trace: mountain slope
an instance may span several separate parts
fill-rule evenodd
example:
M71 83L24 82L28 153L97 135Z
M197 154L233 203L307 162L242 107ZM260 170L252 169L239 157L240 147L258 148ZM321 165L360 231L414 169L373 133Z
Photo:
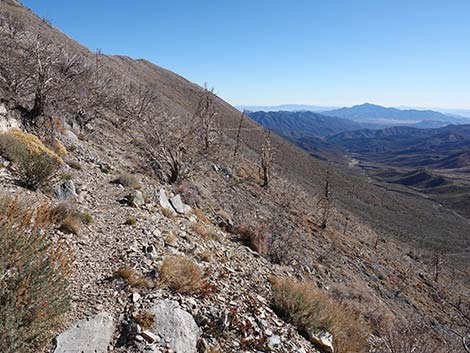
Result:
M321 137L337 134L344 131L357 130L361 128L361 125L347 119L332 117L312 112L289 112L285 111L267 112L260 111L248 113L250 117L261 125L276 132L281 135L288 136L299 136L306 134Z

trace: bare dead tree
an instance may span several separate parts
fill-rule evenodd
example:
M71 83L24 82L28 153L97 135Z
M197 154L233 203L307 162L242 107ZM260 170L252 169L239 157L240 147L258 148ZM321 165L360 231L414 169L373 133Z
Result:
M419 319L415 319L410 322L397 324L395 327L387 329L385 333L382 336L382 346L377 353L449 353L452 351L442 343L431 336L429 328L424 325Z
M270 131L265 128L263 142L261 147L260 162L260 168L259 173L262 180L262 187L269 187L272 175L273 159L273 152L271 140Z
M434 256L433 266L434 268L434 281L437 282L438 282L440 272L442 264L443 264L443 253L439 251L437 251Z
M139 125L143 134L145 157L154 174L170 184L174 184L189 177L197 168L199 164L205 157L204 148L199 145L196 136L197 131L194 126L195 121L183 121L179 116L171 116L169 112L165 109L160 107L155 115L145 115Z
M198 123L197 128L199 131L200 138L203 146L205 150L208 150L216 140L220 132L220 128L218 122L218 113L215 107L214 100L214 89L209 89L205 85L204 90L201 94L195 114L195 119Z
M330 179L330 167L328 166L325 173L324 180L325 184L324 189L323 196L321 200L323 204L323 211L321 217L321 221L320 228L322 229L326 229L329 221L331 209L331 200Z
M238 155L240 149L241 141L241 133L243 124L245 117L245 111L243 111L240 117L239 123L237 131L236 140L233 157L233 159L236 159Z
M343 235L346 235L348 226L349 224L350 219L347 215L345 218L345 222L344 226Z

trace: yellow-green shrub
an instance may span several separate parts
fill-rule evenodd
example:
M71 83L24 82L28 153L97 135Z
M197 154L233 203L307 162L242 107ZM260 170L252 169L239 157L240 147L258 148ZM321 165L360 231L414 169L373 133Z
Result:
M287 278L280 278L276 277L271 279L273 290L273 306L276 312L287 321L291 323L297 327L300 333L313 342L312 336L320 331L326 331L333 335L333 343L336 353L342 353L354 352L357 353L364 353L368 352L368 329L364 322L361 321L357 313L344 305L335 302L325 294L315 289L311 284L300 282Z
M20 183L27 188L34 190L46 183L50 179L63 163L62 159L54 152L48 148L34 135L23 132L17 129L14 129L7 132L0 134L0 153L13 162L17 164L18 168L18 178Z
M0 352L31 353L42 351L49 343L61 323L61 319L69 307L69 298L67 294L67 279L70 263L68 254L52 243L49 237L52 224L50 212L48 206L40 206L30 210L22 203L12 199L0 196L0 348Z

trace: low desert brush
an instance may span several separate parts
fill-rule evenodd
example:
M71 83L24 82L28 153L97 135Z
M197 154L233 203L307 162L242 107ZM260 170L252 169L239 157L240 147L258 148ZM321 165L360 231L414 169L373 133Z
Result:
M209 240L217 240L218 238L218 234L212 229L209 226L203 225L199 223L194 222L190 224L190 229L204 239Z
M116 178L111 182L115 184L121 185L124 187L134 190L138 190L142 187L139 181L136 176L131 174L125 173L121 174Z
M206 215L205 214L202 210L198 208L194 208L193 210L192 208L192 214L194 214L202 223L209 224L210 222Z
M166 217L170 219L175 219L176 217L176 216L175 212L168 208L162 207L161 206L160 210L162 214Z
M322 331L329 332L333 337L333 344L336 353L346 353L350 352L361 353L368 352L368 336L369 332L365 324L354 311L343 305L333 301L325 294L315 289L311 284L299 282L292 279L275 277L270 279L273 287L273 306L276 312L287 321L296 326L301 334L314 343L313 337L318 333Z
M58 227L62 231L66 233L75 234L79 234L81 227L83 221L85 223L90 220L85 214L85 216L76 209L74 205L69 202L65 202L61 202L54 206L51 210L51 214L54 222Z
M56 139L54 139L50 147L58 156L62 158L66 156L67 156L68 153L67 150L60 140Z
M116 279L121 279L125 281L129 286L137 288L149 288L153 287L152 282L148 280L142 275L137 272L131 268L127 266L119 268L115 273L113 277Z
M69 308L69 298L67 292L67 279L70 267L70 258L69 253L51 241L49 237L53 226L49 207L44 205L29 209L22 202L4 197L0 197L0 338L0 352L30 353L42 351L49 343L62 322L62 318Z
M140 325L142 329L146 330L151 328L154 325L155 321L155 315L152 313L148 311L145 310L138 313L134 316L134 321L135 319L136 323Z
M126 225L133 226L137 224L137 218L134 216L129 216L124 223Z
M269 234L266 228L261 226L257 227L250 225L246 224L242 224L234 228L232 232L238 235L240 240L247 246L260 254L264 255L268 253L269 249L269 244L268 246L269 238Z
M14 129L7 132L0 134L0 153L13 162L17 167L18 180L21 185L30 189L35 190L47 183L60 167L63 163L62 159L54 152L48 148L34 135L22 132L21 130Z
M206 284L200 269L195 263L183 256L174 256L165 259L160 270L160 278L163 283L173 290L184 294L201 292Z

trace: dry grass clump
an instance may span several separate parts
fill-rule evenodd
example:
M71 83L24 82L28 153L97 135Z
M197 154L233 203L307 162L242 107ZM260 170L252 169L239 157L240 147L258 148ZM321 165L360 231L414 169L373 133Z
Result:
M296 326L301 334L314 343L313 337L317 332L326 331L333 335L333 344L336 353L346 353L350 352L363 353L368 352L368 330L365 324L354 311L347 307L331 300L328 296L313 288L312 284L299 282L292 279L275 277L277 278L271 278L273 289L273 306L276 312L287 321Z
M52 243L49 237L53 225L49 207L44 205L28 209L25 204L16 200L5 197L0 197L0 338L0 352L31 353L41 351L49 344L55 332L60 326L63 316L69 308L69 298L67 292L67 279L69 272L71 260L68 252L64 251L57 245Z
M176 216L174 212L170 209L162 207L160 207L160 210L163 215L168 218L172 220L176 218Z
M89 212L83 212L81 215L81 216L83 223L89 225L93 223L95 221Z
M175 256L165 259L160 270L161 281L174 291L185 294L196 293L201 291L206 285L206 284L200 269L195 263L183 256Z
M59 227L60 230L65 233L77 235L80 233L81 225L81 220L79 216L75 215L69 215L62 221Z
M197 208L193 208L191 212L203 223L208 224L211 222L209 220L205 214L201 209Z
M66 148L62 143L62 142L57 139L54 139L50 147L60 158L67 156L68 152Z
M207 262L209 263L214 261L214 257L212 252L210 250L206 249L207 250L204 250L198 255L201 260L202 261Z
M151 328L154 324L155 322L155 318L154 314L146 310L137 313L134 317L135 322L140 325L143 330L147 330Z
M80 163L76 161L70 160L66 162L68 166L69 166L73 169L80 171L83 169Z
M75 206L68 202L60 202L51 209L51 214L55 223L61 231L71 234L79 234L81 229L82 222L92 221L91 215L88 214L88 216L79 212L75 207Z
M133 226L137 224L137 218L134 216L129 216L124 223L126 225Z
M256 227L252 225L242 224L233 228L232 232L237 235L238 235L240 240L247 246L260 254L264 255L268 253L269 249L269 234L265 227Z
M124 173L125 174L120 174L117 178L112 181L113 184L116 184L121 185L126 188L134 190L140 190L142 187L138 179L135 175Z
M152 282L148 280L142 275L138 273L130 267L126 266L120 268L115 272L113 277L116 279L121 279L125 281L129 286L137 288L152 288L153 286Z
M13 129L0 135L0 153L17 165L18 169L18 180L21 185L32 190L35 190L47 183L60 167L63 163L62 159L54 152L48 148L35 136L31 134L25 133L17 129Z
M201 237L206 240L217 240L219 237L217 233L212 229L207 226L203 225L199 223L194 222L190 224L190 229L193 231Z

